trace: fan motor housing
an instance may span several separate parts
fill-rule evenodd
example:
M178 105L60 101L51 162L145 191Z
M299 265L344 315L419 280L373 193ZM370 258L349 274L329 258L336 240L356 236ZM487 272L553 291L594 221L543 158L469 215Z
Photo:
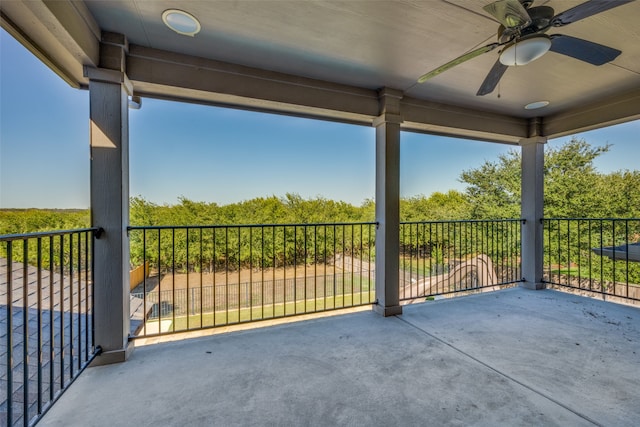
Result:
M546 6L539 6L529 9L528 11L531 18L532 22L527 28L523 29L523 34L525 29L532 32L546 31L550 27L550 23L555 13L553 8Z
M519 30L520 31L510 28L506 28L503 24L498 29L498 40L502 43L507 42L520 37L542 32L546 32L550 27L550 23L555 13L553 8L546 6L537 6L527 10L531 19L531 24L526 27Z

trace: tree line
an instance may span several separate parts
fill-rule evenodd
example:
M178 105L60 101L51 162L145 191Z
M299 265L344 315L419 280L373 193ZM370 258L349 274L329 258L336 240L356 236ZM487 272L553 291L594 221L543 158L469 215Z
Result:
M334 230L330 227L321 230L324 249L319 251L316 243L317 230L290 227L268 231L264 242L256 240L263 233L237 229L230 234L220 231L194 232L179 238L163 236L169 232L148 233L143 240L139 233L132 233L131 257L137 262L144 258L143 249L155 248L161 240L161 253L178 254L178 264L189 268L189 263L217 266L264 264L278 266L301 262L325 260L335 255L334 246L339 247L347 231ZM548 146L545 150L544 182L545 188L544 217L581 218L640 218L640 171L620 171L599 173L593 161L610 150L610 146L594 147L583 140L574 138L560 146ZM257 198L227 205L194 201L183 197L175 204L158 205L139 196L130 198L130 225L135 226L233 225L244 224L311 224L344 222L355 223L375 221L375 201L366 199L360 206L319 197L306 199L296 194L287 194L282 197L273 196ZM486 161L480 166L463 171L459 179L466 187L464 191L453 190L405 198L400 201L401 222L520 218L520 177L521 159L519 149L514 149L492 161ZM89 210L30 210L0 210L0 235L87 227L91 224ZM554 260L548 259L549 264L562 263L582 256L592 248L585 233L569 252L563 250L564 243L580 235L579 225L571 225L565 228L548 227L550 254L558 253ZM409 254L420 252L429 256L434 248L440 253L459 243L445 237L427 240L401 235L402 251ZM349 251L374 255L373 232L366 230L355 237ZM622 230L606 223L598 233L607 241L620 241ZM198 247L202 239L208 260L194 259L187 263L186 252L191 246ZM624 230L624 238L640 238L640 223L632 222L632 231ZM259 248L262 256L262 245L267 249L268 257L258 261L255 249ZM155 262L162 262L158 253Z
M640 170L625 170L602 174L595 169L594 160L610 150L610 146L594 147L583 140L575 138L558 147L546 146L544 178L545 197L544 216L563 218L640 218ZM130 203L130 222L132 226L180 225L301 224L375 221L375 200L368 199L358 206L342 201L336 201L320 197L306 199L296 194L288 193L284 196L261 197L226 205L195 201L182 197L174 204L157 204L146 200L141 196L132 197ZM462 171L459 179L466 187L465 191L452 190L400 199L401 221L419 221L520 218L520 150L514 149L493 161L486 161L478 167ZM89 210L9 209L1 209L0 214L0 235L87 227L91 224Z

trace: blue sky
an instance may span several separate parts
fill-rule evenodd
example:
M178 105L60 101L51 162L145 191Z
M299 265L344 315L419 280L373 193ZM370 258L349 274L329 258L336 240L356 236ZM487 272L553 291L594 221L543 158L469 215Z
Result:
M159 204L174 203L181 197L202 201L226 204L258 197L296 193L306 198L319 196L359 204L375 195L375 137L373 128L283 116L148 99L143 99L142 110L130 110L130 193ZM85 208L89 206L89 146L88 91L72 89L1 29L0 37L0 208ZM458 178L463 170L478 167L484 162L517 147L404 132L401 143L401 194L407 197L452 189L465 190ZM640 168L640 120L630 123L577 135L594 145L614 144L611 150L596 160L596 165L602 172ZM550 145L560 144L571 137L549 141Z

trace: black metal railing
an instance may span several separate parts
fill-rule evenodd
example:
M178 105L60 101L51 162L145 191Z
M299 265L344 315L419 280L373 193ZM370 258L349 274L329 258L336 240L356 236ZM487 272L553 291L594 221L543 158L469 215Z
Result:
M438 295L472 291L499 286L503 287L521 281L520 265L521 243L521 219L407 222L401 224L400 235L400 300L421 300Z
M96 353L93 335L93 240L96 229L89 228L75 230L0 236L0 364L0 425L32 425L46 412L60 395L89 363Z
M129 227L132 265L148 265L148 275L143 276L141 283L132 283L131 301L132 307L131 338L145 337L329 310L371 304L375 301L374 266L375 223L339 223L333 224L296 224Z
M546 218L542 220L544 229L544 282L561 288L593 292L605 297L609 296L640 301L640 261L637 254L640 247L640 218L621 219L567 218Z

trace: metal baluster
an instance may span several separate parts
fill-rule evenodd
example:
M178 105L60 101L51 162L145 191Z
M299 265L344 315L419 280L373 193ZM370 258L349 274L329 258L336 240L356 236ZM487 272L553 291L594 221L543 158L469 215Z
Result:
M6 344L7 348L6 359L7 395L7 426L13 426L13 367L14 363L13 354L13 274L13 260L12 247L13 243L10 239L7 243L7 264L6 268L7 286L6 300L7 314Z
M42 241L42 237L37 237L37 261L36 265L37 271L37 366L37 413L41 415L43 406L42 401L42 375L43 353L42 321Z

